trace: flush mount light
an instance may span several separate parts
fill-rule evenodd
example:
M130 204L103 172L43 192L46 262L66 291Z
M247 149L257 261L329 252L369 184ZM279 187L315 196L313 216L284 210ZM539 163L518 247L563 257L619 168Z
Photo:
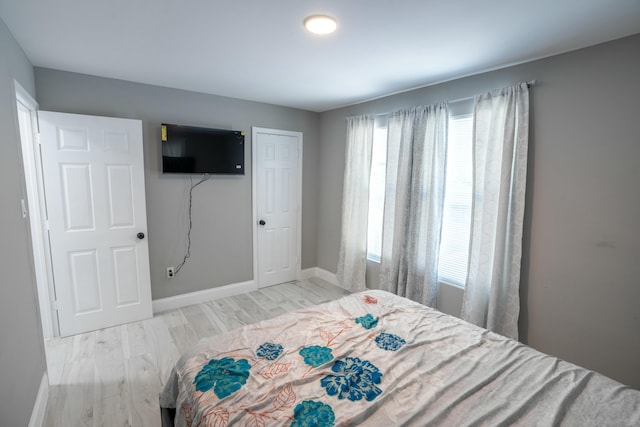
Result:
M315 15L307 17L304 21L304 24L308 31L313 33L322 35L329 34L335 31L337 27L337 24L334 18L324 15Z

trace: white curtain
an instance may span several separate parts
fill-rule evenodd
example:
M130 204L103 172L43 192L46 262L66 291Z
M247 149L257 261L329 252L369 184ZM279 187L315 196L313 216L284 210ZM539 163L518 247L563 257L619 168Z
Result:
M519 290L523 219L525 198L529 113L529 100L527 83L477 96L475 100L473 152L474 168L474 188L468 277L463 300L462 318L470 322L514 339L518 338Z
M430 306L435 306L437 302L437 270L444 197L448 113L446 103L415 108L390 114L388 125L387 165L379 288Z
M347 290L357 291L366 289L367 227L369 196L369 183L375 118L371 116L360 116L347 118L346 161L344 179L342 211L342 227L339 257L336 276L339 284Z

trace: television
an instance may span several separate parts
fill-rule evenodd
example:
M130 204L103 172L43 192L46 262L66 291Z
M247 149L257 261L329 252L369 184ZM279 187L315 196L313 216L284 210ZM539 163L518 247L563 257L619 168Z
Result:
M168 124L162 123L161 128L162 152L162 163L163 173L192 174L213 174L244 175L244 132Z

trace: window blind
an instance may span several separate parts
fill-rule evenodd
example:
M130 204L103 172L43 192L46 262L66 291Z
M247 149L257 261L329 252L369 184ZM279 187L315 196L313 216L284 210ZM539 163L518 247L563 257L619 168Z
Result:
M439 281L458 286L464 287L466 283L469 251L472 197L473 188L472 183L473 176L472 159L472 141L473 119L472 115L449 117L448 130L447 167L446 172L444 210L438 266L438 275Z
M369 198L367 249L367 259L379 262L381 256L383 220L385 193L386 158L387 148L387 127L375 127L372 151L372 161L370 173Z

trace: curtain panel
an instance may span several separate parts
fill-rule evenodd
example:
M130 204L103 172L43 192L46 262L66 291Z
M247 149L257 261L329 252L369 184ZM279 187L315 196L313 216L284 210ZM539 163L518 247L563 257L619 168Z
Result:
M390 114L388 125L387 165L380 273L380 288L430 306L436 307L438 291L437 269L444 200L448 110L445 103L415 108Z
M473 195L468 270L461 317L470 322L514 339L518 339L519 291L529 126L529 99L527 83L479 95L474 99L473 160ZM438 259L443 218L446 170L448 113L447 103L423 107L417 107L392 113L388 117L388 132L385 192L379 284L382 289L430 306L436 306L438 293ZM342 231L337 274L338 282L346 289L354 291L366 289L367 236L371 161L375 118L370 115L348 118L346 157L342 213Z
M463 301L462 318L470 322L514 339L518 339L519 292L523 221L524 213L529 125L529 99L527 83L477 96L475 100L473 141L474 181L469 265L468 276Z
M346 161L344 179L342 211L342 229L339 256L336 277L340 285L347 290L358 291L366 289L366 280L367 236L370 174L375 118L371 116L360 116L347 118Z

